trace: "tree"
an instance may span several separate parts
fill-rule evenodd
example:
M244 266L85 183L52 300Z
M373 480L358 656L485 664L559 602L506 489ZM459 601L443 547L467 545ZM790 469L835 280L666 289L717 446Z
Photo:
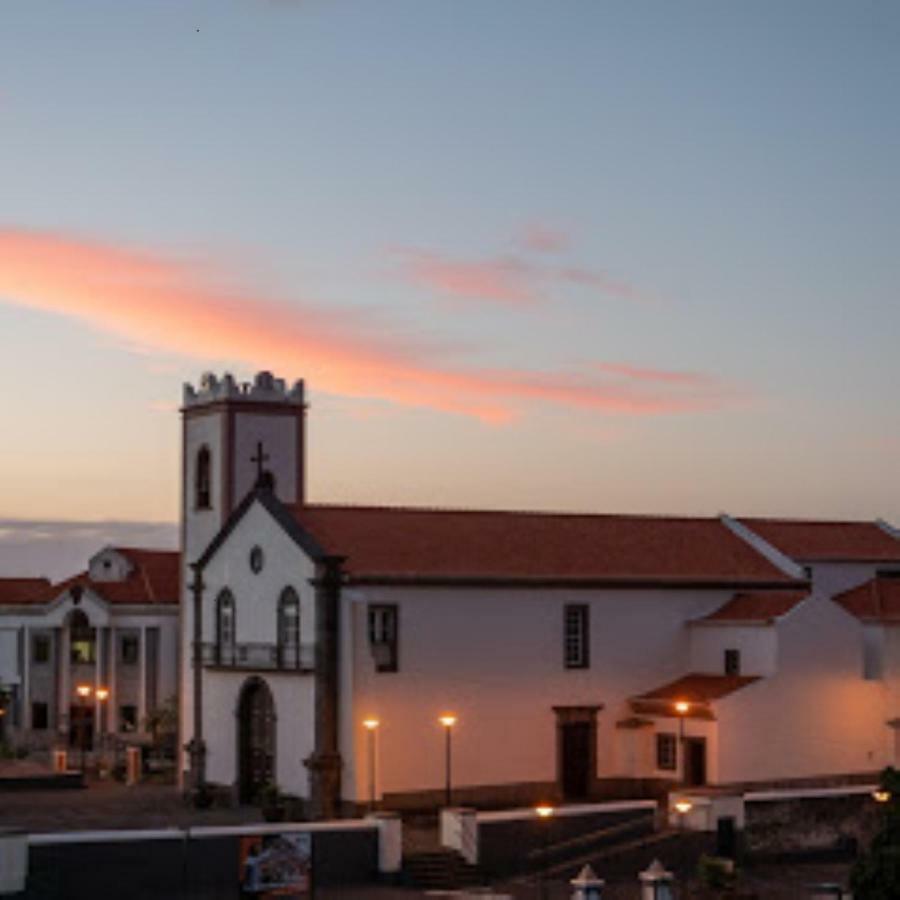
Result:
M159 750L173 752L177 740L178 720L179 716L177 698L173 696L155 708L146 716L143 724L144 730L150 733L153 746Z
M882 807L880 828L874 837L868 849L856 862L851 873L851 889L856 900L891 900L900 896L900 773L890 766L882 773L879 790L876 797Z

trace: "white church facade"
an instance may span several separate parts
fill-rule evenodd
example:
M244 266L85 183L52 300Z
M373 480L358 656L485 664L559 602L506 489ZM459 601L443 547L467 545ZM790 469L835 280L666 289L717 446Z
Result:
M268 783L308 801L312 814L325 816L377 802L389 807L446 802L517 804L552 798L574 800L651 791L672 783L735 784L859 776L896 762L900 696L900 606L891 572L900 572L900 539L882 522L843 523L376 508L309 504L304 495L305 402L302 382L292 388L262 372L251 385L207 376L198 388L185 387L180 684L185 785L207 784L249 801Z

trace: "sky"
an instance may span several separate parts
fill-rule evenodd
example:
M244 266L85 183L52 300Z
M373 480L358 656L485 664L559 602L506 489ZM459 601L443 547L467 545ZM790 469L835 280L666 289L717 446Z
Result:
M900 5L887 0L774 2L549 0L382 0L107 0L5 0L0 38L0 398L8 416L0 447L0 574L65 574L100 541L175 546L181 385L208 370L248 379L259 368L306 381L309 395L309 497L315 501L711 515L719 513L900 520L900 418L897 405L900 261Z

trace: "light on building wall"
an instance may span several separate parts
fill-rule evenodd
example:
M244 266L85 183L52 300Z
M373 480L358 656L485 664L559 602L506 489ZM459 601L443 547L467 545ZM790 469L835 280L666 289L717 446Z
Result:
M80 698L85 699L91 695L92 691L92 687L87 684L80 684L76 686L76 693Z
M547 805L540 805L535 807L535 812L539 818L547 818L551 817L554 813L554 807Z
M686 799L680 799L675 802L674 807L679 814L683 816L690 812L693 807L692 802Z
M886 803L890 801L892 796L890 792L882 789L878 789L872 792L872 796L875 801L879 803Z
M96 690L96 698L102 702L107 700L109 696L109 688L101 687Z
M377 718L371 717L363 720L362 724L368 732L369 787L369 812L374 811L376 806L376 731L381 723Z

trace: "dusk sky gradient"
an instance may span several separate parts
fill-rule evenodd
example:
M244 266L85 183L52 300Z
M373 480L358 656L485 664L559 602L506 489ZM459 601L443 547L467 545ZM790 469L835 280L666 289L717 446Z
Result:
M8 418L0 445L0 575L71 571L72 536L167 543L178 511L179 389L208 369L247 378L260 367L309 385L309 494L315 501L634 512L885 518L900 526L900 302L900 5L892 2L687 2L342 0L84 0L78 3L6 0L0 26L0 393ZM38 531L47 551L21 552Z

